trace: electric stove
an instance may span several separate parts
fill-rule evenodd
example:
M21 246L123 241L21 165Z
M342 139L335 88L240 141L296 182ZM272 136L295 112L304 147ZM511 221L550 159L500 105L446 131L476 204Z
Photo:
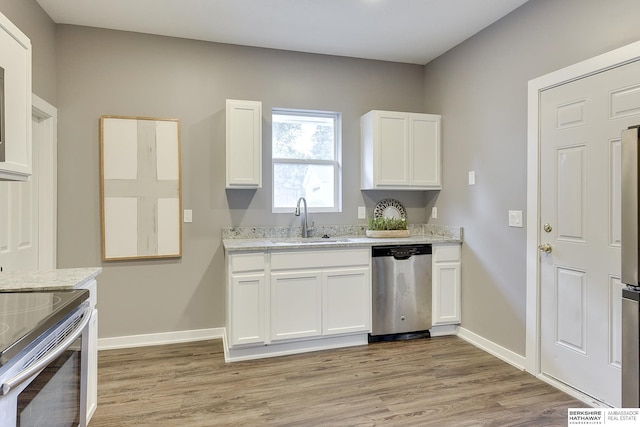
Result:
M15 292L0 292L0 369L4 365L48 330L64 319L65 317L89 298L89 291L82 289L76 290Z

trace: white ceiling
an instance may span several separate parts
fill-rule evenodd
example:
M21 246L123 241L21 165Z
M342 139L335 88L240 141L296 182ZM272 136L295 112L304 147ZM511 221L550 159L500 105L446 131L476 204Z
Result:
M517 8L528 0L36 0L56 23L88 26L258 47L419 64L425 64Z

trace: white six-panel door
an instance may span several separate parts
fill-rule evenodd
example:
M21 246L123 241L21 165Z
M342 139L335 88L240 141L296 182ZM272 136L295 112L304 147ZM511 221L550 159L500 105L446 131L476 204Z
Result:
M34 155L32 163L32 174L30 180L24 182L0 181L0 266L4 271L17 270L38 270L38 156ZM38 121L34 117L32 128L37 132ZM38 152L34 143L34 154Z
M541 303L541 372L610 405L620 406L621 345L620 220L620 133L630 125L640 124L640 63L633 63L615 69L568 83L543 92L541 96L540 127L541 152L540 157L540 243L551 245L540 252Z
M56 154L57 109L34 94L32 100L33 173L29 182L0 182L0 266L4 271L21 270L52 269L56 267L56 211L57 205Z
M37 183L32 175L31 181L22 182L0 182L0 240L0 265L4 271L15 270L36 270L38 266L38 252L37 241L38 237L37 196Z

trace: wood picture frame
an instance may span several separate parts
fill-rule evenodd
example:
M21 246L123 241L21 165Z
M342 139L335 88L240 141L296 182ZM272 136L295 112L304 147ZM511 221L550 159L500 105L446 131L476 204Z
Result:
M180 123L178 119L102 115L100 121L102 220L101 219L103 260L116 260L182 257L182 193Z

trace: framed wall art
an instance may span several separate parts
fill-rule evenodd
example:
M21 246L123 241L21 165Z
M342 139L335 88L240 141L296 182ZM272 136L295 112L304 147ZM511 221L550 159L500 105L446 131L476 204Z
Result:
M101 166L102 224L103 260L114 260L182 257L182 231L181 214L182 210L180 124L178 119L169 119L104 115L100 119Z

